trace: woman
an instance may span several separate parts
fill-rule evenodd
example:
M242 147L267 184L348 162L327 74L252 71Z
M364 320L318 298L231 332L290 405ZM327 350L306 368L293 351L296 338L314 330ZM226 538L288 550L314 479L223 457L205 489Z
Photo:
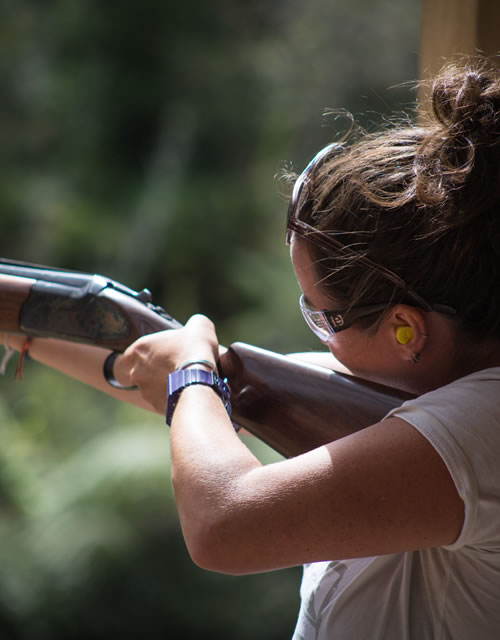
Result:
M222 386L214 384L213 370L219 349L213 324L203 316L194 316L182 330L142 338L116 360L114 374L121 383L139 385L145 403L167 413L171 426L172 478L184 535L193 560L206 569L236 574L263 571L305 563L301 608L294 638L372 639L497 638L500 628L500 526L500 299L495 295L500 281L500 75L496 68L481 60L464 68L448 67L433 83L434 116L427 126L395 128L348 145L332 144L319 153L296 182L289 210L287 237L293 266L303 293L299 303L307 323L331 351L333 366L419 395L375 425L293 459L262 466L236 436L229 417ZM164 377L176 371L170 378L173 387L167 403ZM200 384L185 384L192 375Z

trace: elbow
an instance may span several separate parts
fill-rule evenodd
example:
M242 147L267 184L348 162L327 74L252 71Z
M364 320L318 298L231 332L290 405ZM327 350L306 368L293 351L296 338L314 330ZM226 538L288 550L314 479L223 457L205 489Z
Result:
M182 523L183 534L189 555L194 563L199 567L205 570L230 575L241 575L252 572L244 560L246 553L238 536L232 531L234 527L229 525L222 519L209 518L195 523Z
M215 549L207 547L207 545L195 546L187 544L188 551L192 561L201 569L212 572L235 576L249 573L224 557Z
M233 481L225 482L220 476L215 488L211 479L203 481L203 474L195 474L198 481L196 486L189 485L172 473L174 492L183 535L190 557L197 566L206 570L231 575L241 575L255 572L260 569L254 565L258 555L255 551L256 534L256 523L254 510L252 506L255 502L247 490L242 489L241 483Z

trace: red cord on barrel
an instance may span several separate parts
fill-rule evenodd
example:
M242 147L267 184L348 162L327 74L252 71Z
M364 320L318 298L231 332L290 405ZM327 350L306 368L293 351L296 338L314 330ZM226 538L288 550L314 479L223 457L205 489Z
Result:
M27 337L20 352L16 368L15 375L15 380L23 381L23 368L24 362L26 357L29 357L29 349L32 342L32 337Z

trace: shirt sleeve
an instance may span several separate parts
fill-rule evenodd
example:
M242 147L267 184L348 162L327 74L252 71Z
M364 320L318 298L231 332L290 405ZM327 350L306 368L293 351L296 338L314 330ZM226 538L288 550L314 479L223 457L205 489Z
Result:
M444 548L454 550L466 545L480 546L492 550L499 550L498 523L500 519L500 367L471 374L446 386L404 403L401 407L394 409L388 416L401 418L418 430L432 445L444 461L465 506L465 516L463 528L457 540Z

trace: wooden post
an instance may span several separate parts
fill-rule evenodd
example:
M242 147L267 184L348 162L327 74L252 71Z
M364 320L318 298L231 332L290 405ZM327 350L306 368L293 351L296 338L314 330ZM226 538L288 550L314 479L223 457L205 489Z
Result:
M444 61L457 54L468 54L483 53L490 56L500 52L500 0L421 0L421 25L419 77L422 81L433 76L443 65ZM426 108L426 89L421 89L419 95L419 103L423 112Z

